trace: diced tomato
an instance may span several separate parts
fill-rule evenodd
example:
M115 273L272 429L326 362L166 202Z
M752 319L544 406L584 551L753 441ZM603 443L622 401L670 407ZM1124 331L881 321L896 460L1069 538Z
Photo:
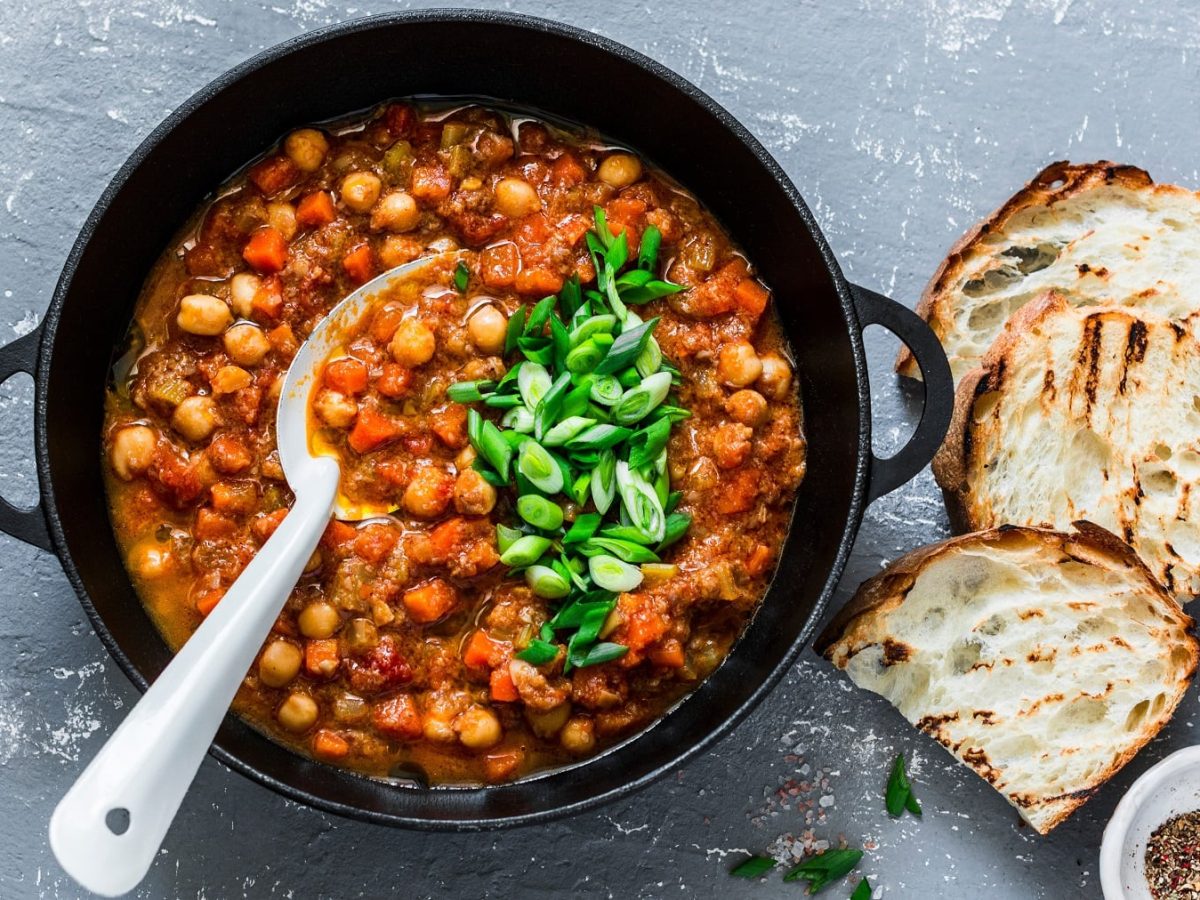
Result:
M338 669L340 662L337 638L307 640L305 647L304 659L306 672L313 677L325 678L332 677Z
M399 538L397 530L387 525L373 524L360 529L354 541L354 550L356 555L370 563L377 564L381 562L391 553Z
M606 216L610 230L615 235L619 234L622 226L637 225L646 211L647 205L642 199L623 197L617 197L606 206Z
M427 456L433 445L433 439L428 433L422 432L410 432L402 437L401 442L405 449L414 456Z
M422 716L413 697L408 694L402 693L375 704L371 714L372 724L379 733L394 740L414 740L420 738L423 733Z
M625 620L621 628L625 639L621 642L629 646L631 654L639 653L660 640L666 633L668 624L658 609L658 605L652 597L647 595L623 595L620 601L620 608Z
M519 698L519 694L507 666L501 666L492 670L489 677L490 698L494 701L501 702L516 702Z
M342 262L343 267L354 282L360 284L365 283L374 275L375 269L374 256L369 243L361 243L343 257Z
M287 243L279 232L267 225L254 231L243 251L243 259L260 273L269 274L279 272L285 267L287 260Z
M436 163L414 166L412 173L412 178L410 190L411 195L419 201L436 202L443 200L450 194L452 184L449 173L441 163Z
M397 424L371 407L362 407L359 412L352 430L348 438L348 444L357 453L365 453L399 437L404 430Z
M523 218L514 226L514 234L518 242L527 245L539 246L543 244L550 238L552 231L550 224L543 212L537 212Z
M510 241L484 249L480 256L480 276L485 285L492 288L510 288L514 283L520 267L520 259L516 246Z
M745 565L746 572L753 577L763 574L770 565L772 558L772 553L769 547L763 544L757 544L747 559Z
M243 441L235 435L226 432L218 435L212 440L206 452L215 469L223 474L230 475L242 472L252 464L253 457Z
M411 619L419 623L430 623L441 619L458 604L458 592L453 586L439 578L434 578L425 584L407 591L403 596L403 604Z
M516 773L524 759L524 752L520 747L509 750L496 751L486 755L484 764L486 777L489 782L498 782L507 780L513 777Z
M211 486L212 504L215 510L222 513L236 516L250 514L257 505L258 492L253 482L246 481L239 482L219 482Z
M388 106L384 113L383 118L385 124L391 134L398 138L406 136L412 128L415 118L415 112L410 105L402 103L396 103Z
M207 507L202 507L197 513L195 524L193 528L193 536L200 540L218 540L230 537L237 532L237 524L234 520L223 514Z
M451 403L443 409L433 413L430 419L431 429L440 441L450 449L460 449L466 445L468 438L466 430L467 416L467 409L460 403Z
M466 541L468 531L465 520L460 517L454 517L440 524L429 533L430 553L430 562L443 563L453 555L462 549Z
M385 363L380 374L376 379L375 384L376 389L383 395L390 398L396 398L404 396L409 390L412 380L412 371L396 363Z
M757 318L764 312L770 296L768 291L756 280L749 278L740 282L735 289L734 294L740 307L752 317Z
M305 196L296 207L296 220L299 225L309 227L320 227L334 221L337 217L337 213L331 194L326 191L316 191Z
M493 639L483 629L478 629L473 632L464 649L463 658L464 664L471 668L479 669L498 666L506 660L511 651L511 644Z
M290 324L284 323L267 332L267 337L273 349L286 359L290 359L298 350L299 346Z
M665 641L649 652L648 657L654 665L672 668L682 668L685 664L685 656L683 648L679 641L673 639Z
M753 507L759 493L761 473L752 467L738 469L722 479L716 503L717 511L724 515L734 514L744 512Z
M312 746L314 755L320 759L331 760L338 760L343 759L349 754L350 744L345 738L335 732L325 729L319 729L314 736Z
M251 167L246 174L248 178L264 195L271 196L289 187L297 181L300 176L300 171L293 161L286 156L276 155L265 159Z
M543 296L558 293L562 288L564 280L560 274L550 269L542 268L532 268L523 270L516 275L515 287L518 292L523 294Z
M390 634L383 634L374 648L362 659L351 659L348 664L350 685L353 690L360 693L372 693L390 690L410 681L413 675L411 667L400 651L395 637Z
M149 472L153 482L174 506L181 507L186 506L196 500L204 490L204 486L194 468L173 449L168 446L160 446L156 453Z
M557 228L559 236L566 244L573 246L581 241L592 226L591 222L582 215L572 214L559 221Z
M208 616L215 607L224 596L225 590L219 588L208 591L200 596L196 601L196 608L202 616Z
M251 529L255 537L261 542L268 540L286 517L289 511L286 507L257 516L251 525Z
M252 301L252 312L258 319L278 319L283 309L283 302L282 284L277 275L263 280Z
M404 317L404 309L398 305L388 304L377 310L373 315L370 326L370 333L373 340L378 343L385 344L391 340Z
M569 152L565 152L553 163L551 178L554 183L559 186L569 187L579 184L587 178L587 171L575 156Z
M336 549L356 539L358 532L354 526L336 519L331 519L324 532L320 541L321 545L331 549Z
M351 357L346 357L334 361L327 365L323 374L324 381L327 386L344 394L353 395L361 394L368 386L369 372L366 366L360 361Z

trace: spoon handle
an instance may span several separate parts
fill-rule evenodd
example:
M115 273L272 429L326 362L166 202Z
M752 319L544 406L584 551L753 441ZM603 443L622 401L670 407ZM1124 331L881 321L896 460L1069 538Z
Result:
M50 821L49 842L63 869L84 887L100 895L115 896L133 889L147 872L209 746L247 672L328 523L338 480L338 467L332 459L312 459L296 482L297 500L285 519L99 752L58 805Z

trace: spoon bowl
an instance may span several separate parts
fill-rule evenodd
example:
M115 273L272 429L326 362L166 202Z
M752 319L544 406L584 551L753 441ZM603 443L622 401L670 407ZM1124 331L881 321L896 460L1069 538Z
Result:
M211 742L240 685L327 526L331 513L350 520L379 515L379 511L337 505L340 469L335 457L310 452L308 406L323 361L341 344L347 327L360 317L377 294L456 254L438 254L391 269L351 293L321 322L295 356L286 375L277 407L276 440L284 473L296 499L289 513L60 801L50 820L49 845L66 872L84 887L102 896L117 896L133 889L146 874Z

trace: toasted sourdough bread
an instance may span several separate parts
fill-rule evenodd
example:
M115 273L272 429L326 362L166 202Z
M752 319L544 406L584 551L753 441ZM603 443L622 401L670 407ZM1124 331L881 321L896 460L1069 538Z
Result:
M883 695L912 723L935 738L1000 792L1039 833L1046 834L1080 806L1168 722L1197 665L1198 651L1187 617L1124 543L1104 530L1082 521L1073 535L1041 529L1008 527L958 537L911 552L865 583L818 640L816 647L859 686Z
M1170 319L1184 319L1200 309L1200 255L1195 249L1200 236L1200 195L1175 186L1155 184L1144 170L1103 161L1090 164L1052 163L992 215L966 234L952 249L924 291L916 311L929 322L945 348L956 380L976 365L1008 319L1018 308L1052 288L1061 291L1073 305L1130 305ZM896 364L900 373L917 379L919 371L908 350L902 350Z
M1027 305L1010 320L977 369L960 379L951 428L932 465L956 530L973 531L1005 524L1065 527L1075 519L1087 519L1126 538L1160 581L1184 603L1200 592L1200 379L1200 339L1191 324L1149 320L1123 308L1076 308L1054 292Z

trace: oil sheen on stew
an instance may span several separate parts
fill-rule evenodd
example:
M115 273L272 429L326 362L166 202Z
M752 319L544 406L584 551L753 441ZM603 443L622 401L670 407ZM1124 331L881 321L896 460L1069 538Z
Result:
M377 506L379 515L360 524L332 521L235 699L235 712L278 742L327 763L378 776L414 774L431 783L498 783L588 756L652 722L719 665L763 595L783 543L805 464L802 418L788 350L769 294L746 259L696 198L636 155L578 127L472 105L393 102L363 116L293 132L219 190L164 253L146 283L108 392L103 446L112 522L136 589L169 645L180 647L286 514L292 499L274 447L275 404L287 364L322 317L353 288L387 269L426 255L461 249L465 266L436 270L419 289L383 297L350 334L313 396L312 438L342 457L344 493ZM621 648L569 663L570 630L545 628L570 600L499 558L517 534L560 534L596 509L591 492L554 497L564 524L543 533L515 512L517 495L477 453L470 432L484 421L499 429L511 409L450 390L461 382L500 382L525 350L506 346L512 327L547 297L563 322L562 292L599 293L594 245L620 236L632 267L682 289L627 308L653 329L675 409L664 452L643 471L670 484L665 506L691 521L684 535L642 564L636 587L600 593L609 609L587 645ZM560 448L576 480L596 457ZM523 347L538 355L551 332L542 327ZM652 260L641 260L647 239L660 244ZM604 525L619 527L617 504ZM603 419L599 404L582 417Z

